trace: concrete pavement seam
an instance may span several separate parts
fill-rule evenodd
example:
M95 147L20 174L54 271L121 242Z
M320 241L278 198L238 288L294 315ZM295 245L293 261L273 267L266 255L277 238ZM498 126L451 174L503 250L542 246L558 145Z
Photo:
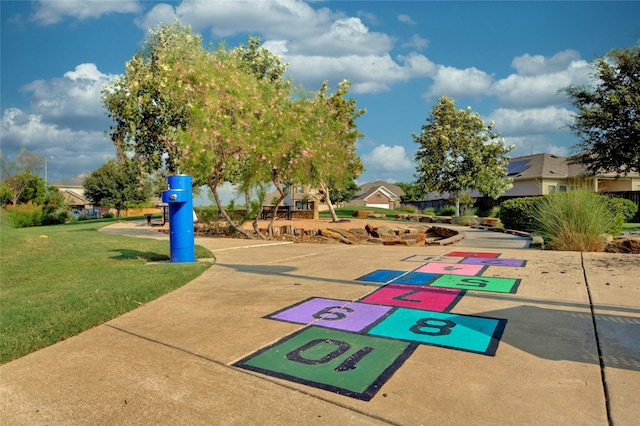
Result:
M379 416L368 413L359 409L306 392L305 391L279 382L269 377L265 377L242 369L232 367L223 362L198 353L193 352L186 349L139 334L127 330L110 324L102 324L117 331L172 349L188 354L213 363L217 365L258 379L263 380L278 386L336 406L375 420L380 421L395 426L402 426L402 424L394 422Z
M595 311L584 262L584 253L580 251L581 264L587 292L592 322L600 367L600 372L601 378L605 401L605 405L607 417L608 425L612 426L613 422L611 417L610 400L609 392L607 383L604 363L596 321L595 315Z

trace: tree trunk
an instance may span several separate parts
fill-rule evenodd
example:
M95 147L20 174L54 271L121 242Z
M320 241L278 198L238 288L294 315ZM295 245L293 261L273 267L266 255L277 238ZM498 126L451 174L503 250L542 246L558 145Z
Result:
M338 218L331 201L328 189L325 183L324 182L320 182L320 186L325 195L325 201L329 209L332 218L332 222L338 222Z
M213 184L214 183L209 182L208 186L213 194L215 201L220 213L230 226L234 228L236 231L250 239L257 239L252 234L241 228L241 226L233 221L224 208L221 203L219 197L217 190L217 185Z

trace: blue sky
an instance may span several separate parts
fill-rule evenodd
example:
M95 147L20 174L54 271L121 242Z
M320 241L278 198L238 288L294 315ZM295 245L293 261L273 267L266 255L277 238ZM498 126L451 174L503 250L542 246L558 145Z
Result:
M353 81L352 95L367 112L357 123L365 137L359 141L357 152L366 168L359 183L381 180L407 182L413 180L415 145L411 133L419 133L433 105L442 94L452 97L460 109L469 106L502 133L506 144L516 146L511 157L547 152L567 156L578 141L566 128L572 113L564 97L556 93L560 87L589 82L590 61L612 49L628 47L640 42L640 2L524 2L346 1L156 1L115 0L1 1L1 149L9 159L23 147L47 159L50 183L96 169L116 153L105 133L111 124L100 104L100 90L124 71L124 65L140 46L149 28L177 18L204 36L205 41L225 41L230 48L246 41L248 35L261 35L265 46L289 63L289 76L313 91L326 79L334 89L343 78Z

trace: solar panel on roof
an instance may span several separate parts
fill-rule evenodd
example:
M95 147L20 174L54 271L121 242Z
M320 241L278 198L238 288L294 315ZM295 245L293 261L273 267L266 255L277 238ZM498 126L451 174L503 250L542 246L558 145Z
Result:
M507 169L508 173L509 176L514 175L521 173L531 167L530 162L530 160L520 160L518 161L510 162Z

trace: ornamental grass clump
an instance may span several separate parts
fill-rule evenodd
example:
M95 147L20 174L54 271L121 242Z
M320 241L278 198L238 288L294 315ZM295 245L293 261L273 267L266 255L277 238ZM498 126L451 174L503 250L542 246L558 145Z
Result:
M553 194L542 197L535 203L532 213L537 233L543 237L548 248L553 250L594 252L603 251L606 244L604 235L610 231L616 220L616 214L608 207L606 198L584 189L573 191Z

